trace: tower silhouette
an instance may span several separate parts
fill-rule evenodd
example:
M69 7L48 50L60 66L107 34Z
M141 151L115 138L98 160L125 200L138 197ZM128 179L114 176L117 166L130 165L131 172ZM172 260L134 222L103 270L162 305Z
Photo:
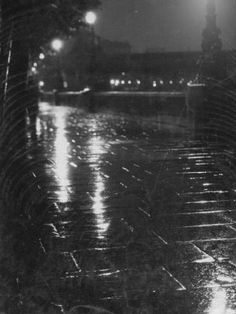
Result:
M222 42L220 37L221 31L217 26L216 17L216 7L215 0L207 0L207 4L206 9L207 12L206 17L206 26L202 34L202 49L201 72L201 76L206 79L214 79L219 80L223 78L225 74L222 50Z
M208 54L212 56L218 52L222 50L222 43L220 37L220 30L217 26L216 21L216 9L215 0L208 0L207 3L206 27L203 31L202 36L202 47L203 53Z

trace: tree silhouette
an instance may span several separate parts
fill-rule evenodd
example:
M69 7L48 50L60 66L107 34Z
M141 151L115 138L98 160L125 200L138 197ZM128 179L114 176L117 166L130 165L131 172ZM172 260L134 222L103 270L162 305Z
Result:
M5 127L15 125L14 129L11 127L13 133L16 129L23 132L25 121L25 106L27 102L27 76L29 68L29 61L35 58L45 44L55 36L68 36L79 28L83 23L83 16L85 11L96 7L100 4L100 0L6 0L2 0L1 5L2 30L1 35L2 79L2 101L0 114L1 120Z

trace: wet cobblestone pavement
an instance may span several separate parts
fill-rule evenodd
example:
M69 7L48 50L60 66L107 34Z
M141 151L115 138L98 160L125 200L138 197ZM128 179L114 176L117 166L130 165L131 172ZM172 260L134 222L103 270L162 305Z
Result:
M42 162L40 167L35 167L34 175L37 182L37 189L47 192L47 199L52 203L43 219L43 230L40 242L43 257L38 261L34 293L47 295L54 307L46 313L111 313L188 313L229 314L236 313L236 245L235 196L234 183L225 157L231 154L212 145L206 146L199 142L191 140L185 130L177 126L162 126L154 120L101 114L86 114L75 109L66 107L53 107L46 104L41 104L40 118L37 123L37 141L29 139L29 147L37 146L37 153L47 162ZM33 155L28 154L28 158L32 159Z

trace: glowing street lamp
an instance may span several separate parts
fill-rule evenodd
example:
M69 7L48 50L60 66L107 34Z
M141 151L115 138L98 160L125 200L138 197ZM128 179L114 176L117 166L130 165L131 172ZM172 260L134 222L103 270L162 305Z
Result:
M57 38L55 38L51 43L51 48L57 53L55 54L56 60L57 79L56 86L56 88L54 96L54 100L56 105L58 105L60 104L59 100L58 91L62 90L64 88L64 84L63 79L61 66L60 55L59 51L60 52L64 45L64 43L61 39Z
M51 42L51 46L54 51L59 52L63 47L63 41L60 39L55 39Z
M97 15L92 11L90 11L86 13L85 18L85 22L90 25L94 25L95 24L97 19Z
M91 37L91 51L90 62L89 79L91 86L94 86L95 81L94 77L94 73L96 61L96 39L95 30L94 26L97 20L97 16L95 12L91 11L88 11L85 15L84 19L86 24L90 27Z
M97 16L95 12L91 11L88 11L85 15L84 19L86 24L90 26L91 28L91 32L93 37L93 41L95 38L95 33L94 26L97 20Z
M39 55L39 59L42 60L46 59L45 58L45 57L44 53L40 53Z

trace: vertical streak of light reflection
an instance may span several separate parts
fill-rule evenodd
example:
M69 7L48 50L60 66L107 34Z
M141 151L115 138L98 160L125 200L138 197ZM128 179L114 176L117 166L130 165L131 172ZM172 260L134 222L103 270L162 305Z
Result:
M68 168L68 156L70 148L70 146L65 134L66 120L66 113L60 112L58 112L55 118L56 131L55 148L55 171L56 177L58 181L59 186L58 199L61 202L68 202L69 200L69 194L68 187L69 183L68 176L69 169Z
M231 314L235 313L232 309L228 308L227 303L227 295L225 289L224 289L220 287L215 291L209 310L208 309L208 314Z
M105 190L105 185L102 177L100 173L98 172L97 172L95 180L95 190L93 198L92 197L93 203L92 208L94 213L96 217L96 223L97 227L98 239L104 239L110 224L108 220L105 217L105 212L104 208L103 195L102 195Z
M92 199L93 202L92 207L93 212L95 216L97 236L98 239L105 239L107 231L109 227L110 223L109 219L105 216L106 212L104 204L104 197L103 195L105 191L105 185L104 178L101 174L101 171L99 167L99 161L101 160L101 156L106 153L104 146L105 142L102 138L97 136L93 136L89 142L90 163L94 171L94 163L97 167L95 169L94 192ZM96 130L96 122L92 125L93 130Z
M39 117L37 117L36 122L36 127L35 125L36 129L36 134L37 138L39 138L42 132L41 127L41 125Z

